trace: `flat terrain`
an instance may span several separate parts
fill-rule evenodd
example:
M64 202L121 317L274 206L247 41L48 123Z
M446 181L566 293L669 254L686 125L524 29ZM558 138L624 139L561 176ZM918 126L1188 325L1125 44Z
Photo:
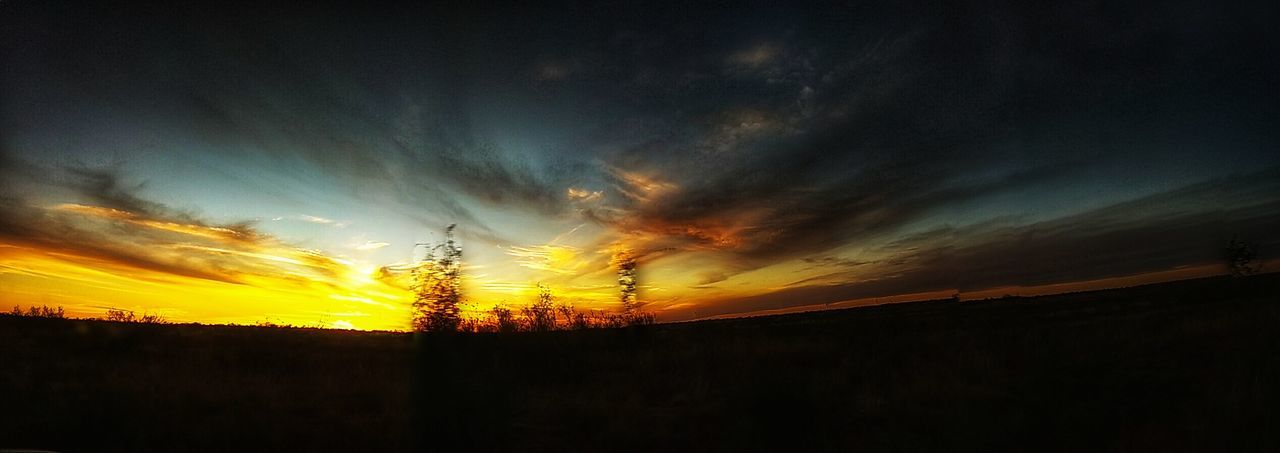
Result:
M404 450L672 450L1111 451L1280 451L1280 274L1237 279L1216 278L1089 293L965 302L927 302L791 315L601 331L442 336L241 327L118 324L109 322L0 317L0 447L67 451Z

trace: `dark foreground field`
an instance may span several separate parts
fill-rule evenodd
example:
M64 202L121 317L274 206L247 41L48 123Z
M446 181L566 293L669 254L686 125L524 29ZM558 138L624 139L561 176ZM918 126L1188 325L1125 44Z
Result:
M71 451L420 450L863 450L1280 451L1280 275L1239 279L1208 279L1103 292L971 302L929 302L796 315L600 331L414 338L409 335L235 327L168 326L0 317L0 447Z

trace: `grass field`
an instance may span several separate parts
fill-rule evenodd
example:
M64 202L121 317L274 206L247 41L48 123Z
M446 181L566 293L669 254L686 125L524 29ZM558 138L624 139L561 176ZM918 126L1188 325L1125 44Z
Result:
M35 448L60 451L427 450L629 450L1118 451L1280 451L1280 274L1236 279L1216 278L1089 293L965 302L938 301L779 316L594 331L443 336L246 327L126 324L91 321L0 317L0 448Z

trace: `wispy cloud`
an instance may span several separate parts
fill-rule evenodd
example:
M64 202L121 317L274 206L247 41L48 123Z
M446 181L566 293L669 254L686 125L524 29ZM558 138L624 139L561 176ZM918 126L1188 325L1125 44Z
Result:
M364 243L356 246L355 249L363 251L374 250L389 246L390 244L386 242L367 241Z
M332 219L317 216L305 215L306 214L297 216L298 219L303 221L317 224L328 225L340 228L345 228L348 224L344 222L339 222Z
M541 271L545 271L562 274L570 274L581 270L587 263L579 259L581 251L574 247L550 244L525 247L513 246L507 248L506 254L514 258L519 265L526 268Z

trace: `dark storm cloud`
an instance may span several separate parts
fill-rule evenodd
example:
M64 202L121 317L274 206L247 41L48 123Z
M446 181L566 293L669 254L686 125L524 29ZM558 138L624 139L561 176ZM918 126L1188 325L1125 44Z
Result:
M750 162L721 171L716 176L687 184L670 196L641 207L632 213L639 228L649 228L696 231L700 228L725 222L742 222L748 224L736 236L730 249L744 257L764 261L832 248L846 242L886 232L910 222L931 209L1002 191L1021 189L1030 184L1053 182L1074 167L1068 162L1012 172L983 180L961 181L954 164L946 161L926 162L890 157L880 162L858 163L846 162L852 157L839 155L839 144L829 143L798 147L796 152L779 154L762 162ZM845 168L847 172L833 172L831 168ZM815 151L834 148L832 153Z
M494 12L480 6L321 7L287 11L271 8L53 6L44 8L14 7L14 33L28 35L5 47L49 76L42 90L59 90L161 116L211 142L249 146L227 153L269 151L279 162L295 156L366 184L392 180L415 194L449 187L490 203L554 214L565 209L564 191L570 184L608 179L592 163L599 160L629 170L653 170L685 188L669 206L690 206L786 203L792 195L778 186L817 187L818 204L855 206L837 190L852 173L886 172L928 175L899 185L936 184L1004 158L1017 157L1029 168L1056 164L1053 157L1026 150L1000 156L994 146L1081 150L1086 158L1121 129L1138 128L1138 135L1164 133L1179 125L1151 112L1182 112L1201 84L1243 69L1256 49L1220 47L1249 38L1247 28L1228 22L1230 12L1196 10L1196 4L1174 4L1155 12L1138 5L1107 6L1072 3L1033 10L999 1L943 6L926 3L879 8L830 3L799 6L743 4L619 6L564 2L544 7L521 6ZM495 109L475 104L497 96L518 105L541 104L582 112L589 138L546 153L502 148L476 124ZM759 185L734 184L735 199L724 199L717 184L687 184L709 179L719 182L745 176ZM1256 86L1258 76L1246 75L1223 94L1236 95ZM1258 117L1259 105L1250 105L1235 116ZM621 153L593 151L607 144L623 144ZM659 215L674 222L690 216L674 213Z
M33 91L51 109L76 110L68 104L89 101L114 107L133 123L193 134L200 143L216 147L223 155L258 160L266 165L290 166L299 159L315 165L346 186L366 187L384 185L410 201L447 199L451 189L491 203L550 213L559 211L564 187L552 182L560 173L576 170L571 166L534 166L530 159L497 149L492 140L473 131L468 108L472 65L455 59L457 50L436 47L467 44L435 31L441 20L423 10L418 20L381 15L371 11L310 10L302 13L191 7L125 8L63 7L56 5L48 8L14 7L25 20L13 29L24 38L8 40L11 55L31 57L26 61L47 76ZM439 207L453 216L478 222L464 206L452 200L442 200ZM41 125L9 113L6 123L12 129L37 128ZM9 91L30 83L29 74L10 72ZM361 22L379 16L393 23L387 27ZM63 124L73 115L57 112Z
M78 167L66 167L62 169L66 177L64 184L69 188L73 190L81 197L86 199L96 206L131 212L147 216L154 216L163 215L166 209L160 204L143 199L135 194L144 188L143 184L131 186L123 183L118 169L109 169Z
M646 122L636 133L648 139L612 158L616 166L671 183L676 188L652 199L636 200L625 180L614 182L625 189L610 194L617 212L590 211L591 217L624 230L670 235L673 241L735 253L734 267L744 270L779 259L814 253L890 231L920 219L934 208L1060 181L1137 156L1157 157L1149 151L1181 141L1261 152L1260 143L1274 143L1274 133L1258 126L1276 107L1251 97L1268 86L1266 77L1252 71L1268 64L1259 47L1244 46L1256 28L1240 28L1222 11L1205 11L1194 21L1178 14L1199 8L1193 4L1174 5L1170 10L1150 11L1135 5L1106 6L1058 5L1044 11L994 4L985 7L961 5L921 16L895 11L824 11L823 17L807 16L763 42L736 41L736 48L694 39L690 54L724 56L695 63L675 57L653 74L681 106ZM1206 95L1229 97L1238 110L1206 105ZM722 65L722 77L691 77L712 71L712 65ZM1248 126L1236 127L1221 119L1225 114ZM1231 85L1218 84L1221 77L1232 77Z
M721 300L698 309L701 316L758 311L866 298L945 290L974 291L1003 286L1030 286L1074 282L1174 269L1182 266L1220 263L1223 246L1234 235L1258 242L1263 250L1280 249L1280 239L1273 234L1280 226L1280 168L1211 181L1046 222L1007 226L991 223L962 228L944 227L903 238L877 250L893 258L878 262L856 262L856 268L792 283L787 289L754 296Z

